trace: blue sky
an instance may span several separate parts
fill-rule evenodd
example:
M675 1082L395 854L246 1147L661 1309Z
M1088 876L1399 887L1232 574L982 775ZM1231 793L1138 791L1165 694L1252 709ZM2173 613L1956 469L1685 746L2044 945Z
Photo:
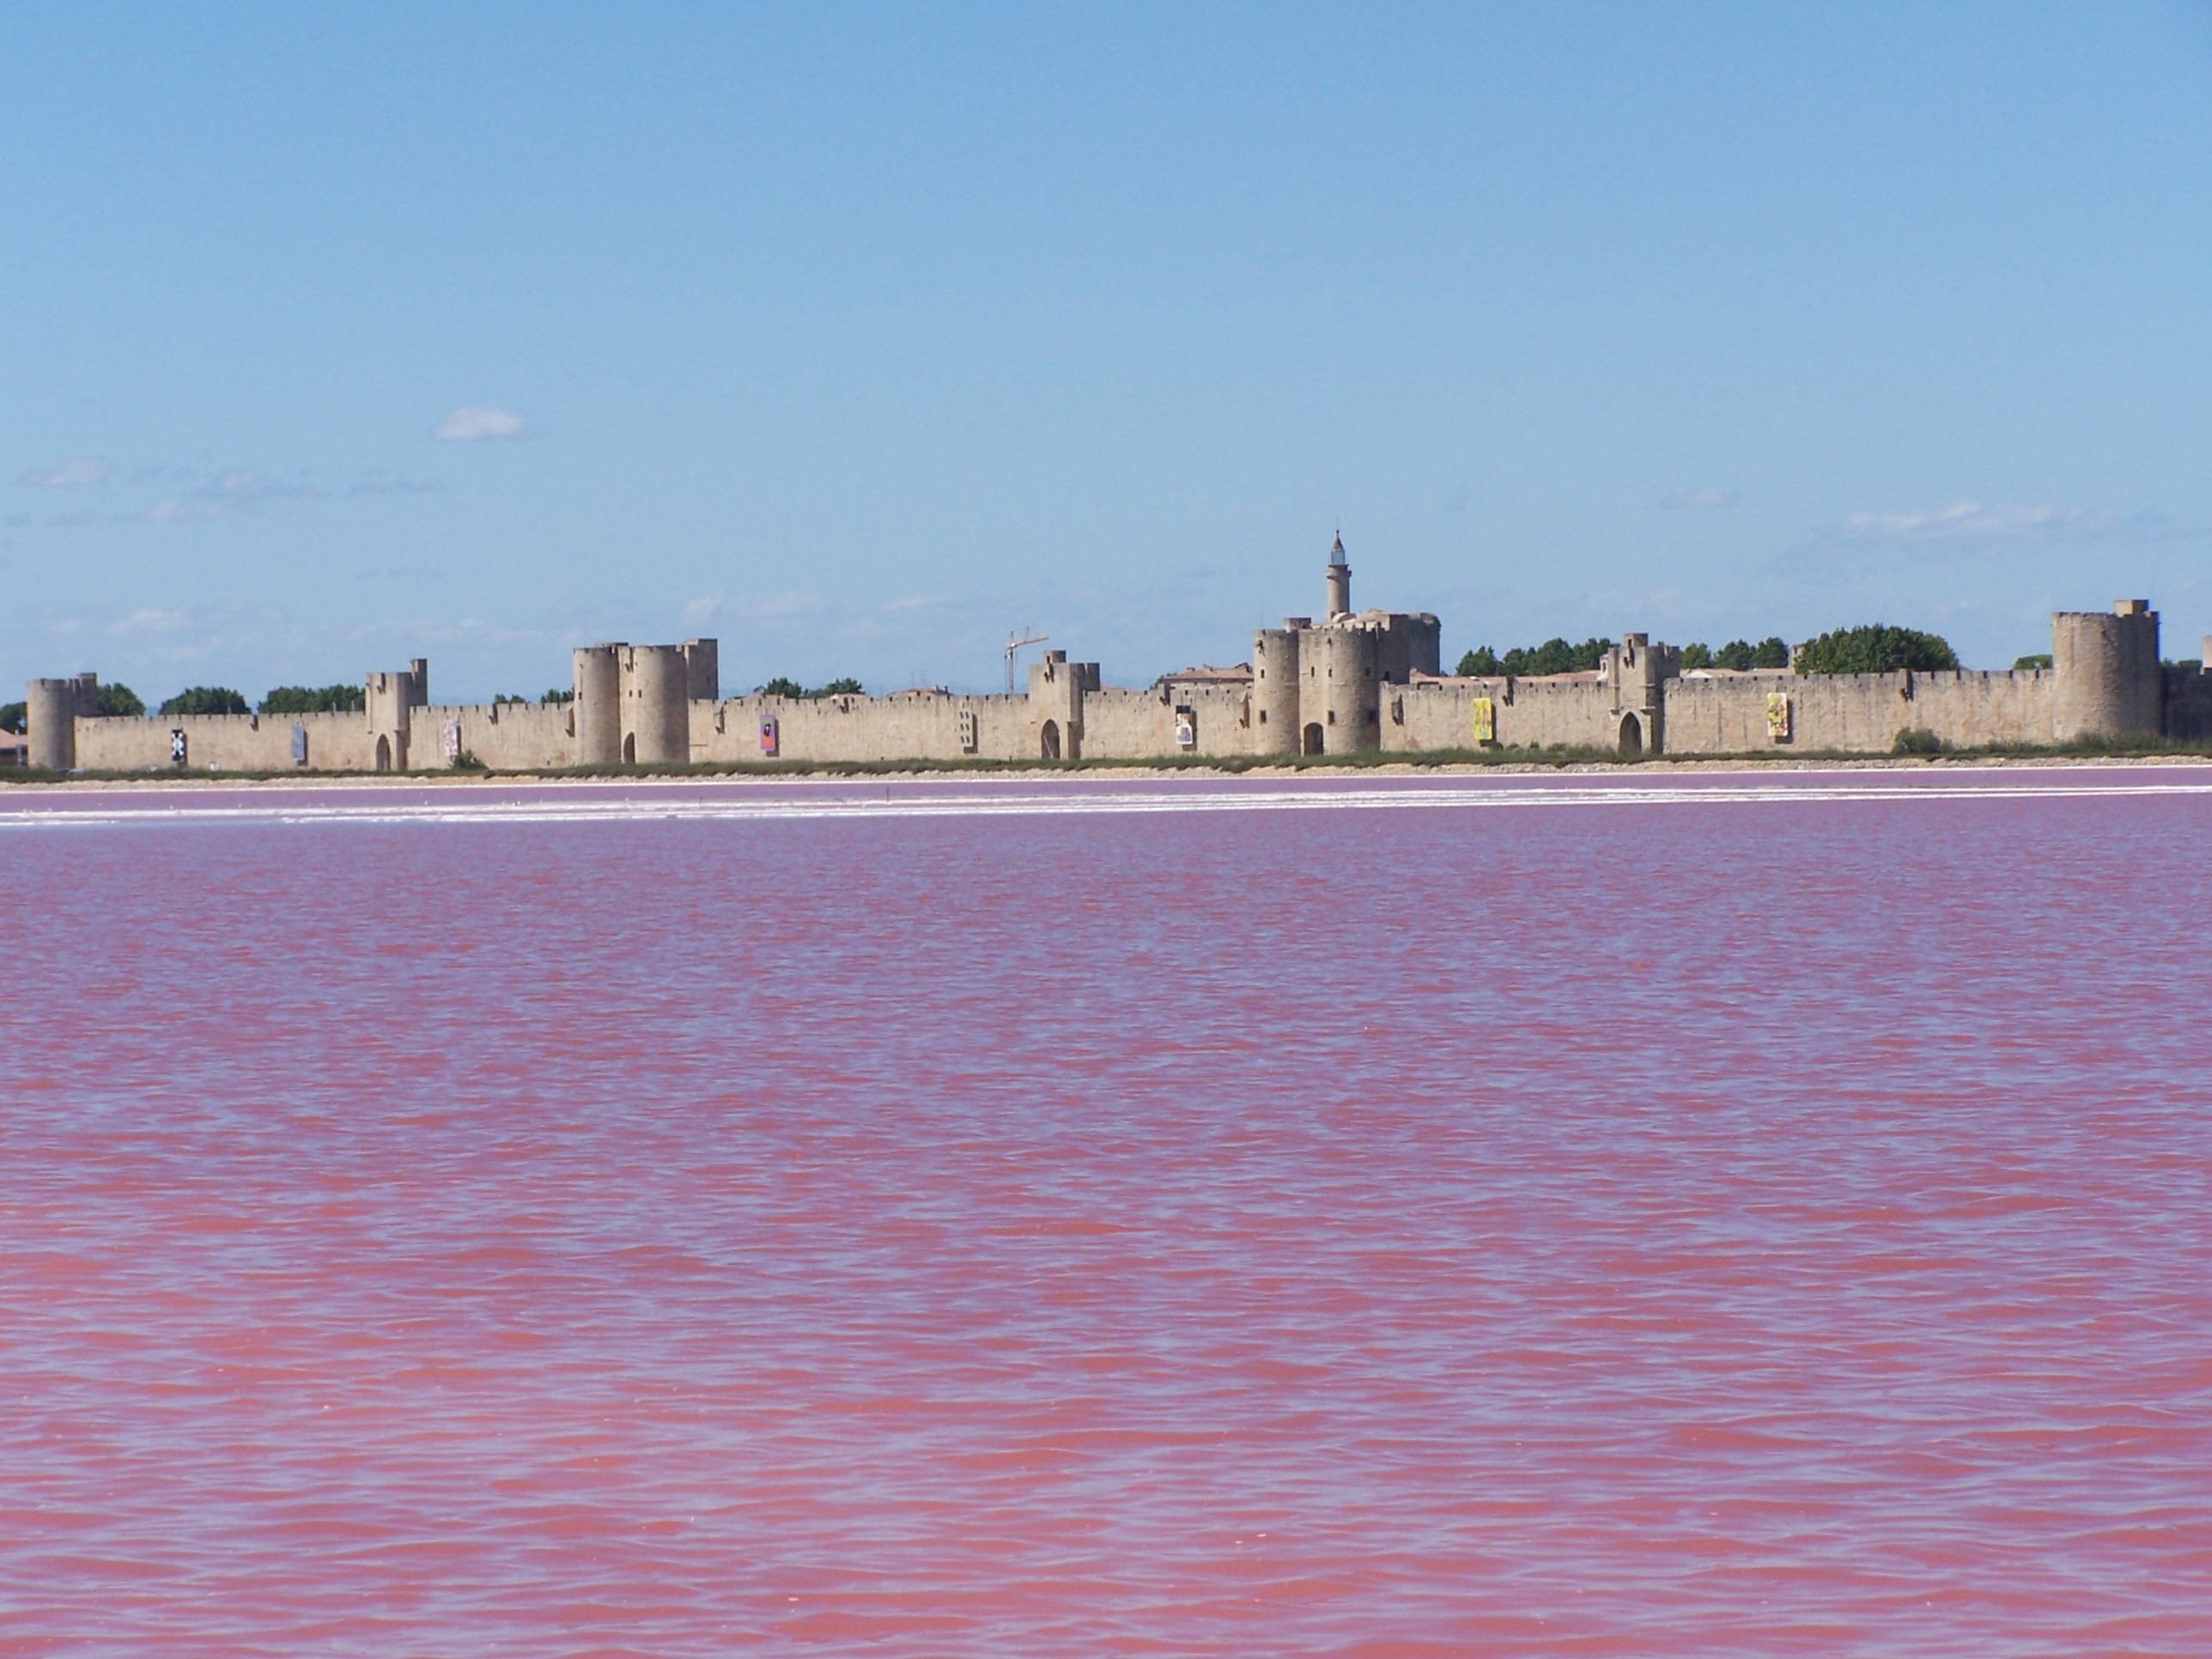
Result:
M2108 5L692 8L0 5L0 685L90 667L156 696L187 683L327 683L426 654L441 698L564 684L572 644L718 635L727 690L779 674L990 688L1009 628L1036 629L1120 682L1248 655L1254 626L1316 606L1324 550L1340 523L1361 602L1439 612L1447 652L1627 629L1712 641L1882 620L1942 630L1979 666L2048 647L2046 613L2142 593L2165 613L2167 655L2195 654L2212 600L2212 7Z

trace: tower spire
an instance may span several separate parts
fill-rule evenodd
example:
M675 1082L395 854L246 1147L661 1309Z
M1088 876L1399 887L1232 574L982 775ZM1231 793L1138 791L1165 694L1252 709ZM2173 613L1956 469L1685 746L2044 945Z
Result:
M1350 580L1351 574L1339 529L1331 549L1326 570L1327 591L1327 617L1331 620L1351 614Z

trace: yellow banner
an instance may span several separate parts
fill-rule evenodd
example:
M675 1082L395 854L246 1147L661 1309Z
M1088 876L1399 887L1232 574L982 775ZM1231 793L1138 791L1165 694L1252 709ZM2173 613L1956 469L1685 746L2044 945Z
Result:
M1474 742L1479 745L1496 742L1495 704L1492 697L1480 696L1474 699L1472 704L1472 728Z
M1766 717L1771 741L1784 742L1790 740L1792 734L1792 711L1790 696L1784 692L1771 692L1766 697Z

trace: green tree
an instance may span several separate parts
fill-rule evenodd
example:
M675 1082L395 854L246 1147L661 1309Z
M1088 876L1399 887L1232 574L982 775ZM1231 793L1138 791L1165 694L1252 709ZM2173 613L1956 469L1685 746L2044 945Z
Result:
M2017 658L2013 665L2014 670L2049 669L2054 666L2054 659L2051 653L2045 653L2026 655Z
M1680 667L1685 671L1708 669L1714 665L1714 653L1710 647L1703 643L1692 643L1680 647Z
M1558 636L1534 647L1513 647L1501 656L1487 645L1463 654L1456 672L1465 677L1538 676L1595 670L1603 663L1610 647L1607 641L1593 638L1577 645Z
M1940 636L1908 629L1874 624L1826 633L1804 643L1796 664L1799 675L1884 673L1901 671L1931 672L1954 670L1960 665L1953 648Z
M861 683L856 678L846 677L833 679L806 695L813 698L823 698L840 696L862 695Z
M320 687L281 686L267 691L256 710L262 714L299 714L319 713L357 713L365 711L365 689L362 685L340 684Z
M1577 646L1558 635L1533 648L1509 650L1500 661L1504 673L1522 678L1593 671L1602 664L1610 647L1607 641L1593 637Z
M25 702L16 702L0 705L0 730L20 735L26 732L27 707Z
M1771 636L1755 645L1741 639L1729 641L1712 653L1711 665L1743 672L1756 668L1784 668L1790 665L1790 647L1778 636Z
M541 706L547 705L567 704L574 702L574 693L572 688L550 688L538 699Z
M756 689L755 695L796 699L805 697L805 692L796 680L780 676L771 679Z
M102 717L134 717L145 715L146 708L143 699L127 685L118 683L100 683L97 688L97 712Z
M253 712L241 694L230 688L197 686L191 687L163 702L159 711L163 715L246 714Z

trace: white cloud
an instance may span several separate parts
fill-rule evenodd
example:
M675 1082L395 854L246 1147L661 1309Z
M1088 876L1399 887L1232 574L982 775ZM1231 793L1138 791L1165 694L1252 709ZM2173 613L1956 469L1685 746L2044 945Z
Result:
M1856 513L1830 532L1832 539L1864 544L1958 548L2057 542L2142 542L2191 538L2195 534L2153 513L2130 514L2048 504L1990 503L1964 499L1939 508L1898 512Z
M114 623L113 631L118 634L168 631L184 626L188 619L182 613L142 607Z
M446 487L442 480L390 476L380 471L370 471L357 476L348 487L345 493L348 499L357 499L426 495L442 491Z
M755 622L781 622L813 617L823 611L826 604L820 595L809 592L789 592L765 595L744 607L744 614Z
M219 522L240 517L270 500L312 496L323 493L304 482L283 482L256 468L239 468L224 471L187 495L162 500L144 513L144 520L156 524L188 525Z
M245 508L217 501L196 498L170 498L156 503L142 515L146 522L164 525L188 525L219 522L239 517Z
M1664 497L1659 504L1662 509L1681 511L1715 510L1734 507L1741 498L1734 492L1711 488L1704 488L1675 493Z
M442 441L461 441L518 440L534 435L534 430L520 413L496 406L465 406L455 409L434 428L433 437Z
M112 473L106 461L94 458L73 458L44 467L33 468L21 474L17 483L27 487L70 489L96 486L107 483Z
M687 619L696 622L704 622L711 619L723 603L724 596L720 592L692 599L684 606Z

